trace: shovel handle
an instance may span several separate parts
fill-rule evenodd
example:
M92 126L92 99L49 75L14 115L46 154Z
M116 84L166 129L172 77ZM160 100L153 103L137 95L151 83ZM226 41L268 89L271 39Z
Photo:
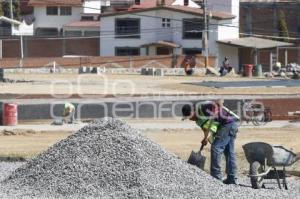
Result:
M199 151L200 152L203 150L204 146L202 143Z

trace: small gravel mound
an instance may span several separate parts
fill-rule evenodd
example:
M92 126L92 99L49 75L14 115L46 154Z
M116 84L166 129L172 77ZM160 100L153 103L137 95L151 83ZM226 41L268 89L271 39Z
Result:
M72 135L56 144L40 155L18 169L8 178L4 181L0 187L2 198L7 196L18 198L278 198L295 198L299 196L297 192L293 193L285 191L269 190L254 190L250 188L238 186L227 186L216 180L201 170L184 162L143 136L120 120L111 118L106 118L91 123Z

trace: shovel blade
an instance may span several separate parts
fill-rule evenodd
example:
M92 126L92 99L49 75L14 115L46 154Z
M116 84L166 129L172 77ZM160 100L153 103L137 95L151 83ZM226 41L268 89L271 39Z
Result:
M187 162L192 165L194 165L203 170L204 170L205 163L206 159L206 157L202 155L201 154L200 152L196 152L192 151L189 157Z

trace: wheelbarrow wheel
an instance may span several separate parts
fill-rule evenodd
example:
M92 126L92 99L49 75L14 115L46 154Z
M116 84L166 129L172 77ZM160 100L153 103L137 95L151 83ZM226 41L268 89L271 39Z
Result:
M262 165L258 162L257 161L253 162L250 166L250 170L249 172L250 176L254 176L259 174L263 172L263 170ZM263 187L262 181L263 179L263 177L250 177L252 188L257 189L259 189Z

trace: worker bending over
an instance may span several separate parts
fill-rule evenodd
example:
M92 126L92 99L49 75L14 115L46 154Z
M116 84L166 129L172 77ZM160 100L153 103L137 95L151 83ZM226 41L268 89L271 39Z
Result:
M64 120L65 123L70 123L70 124L74 123L75 119L75 107L72 103L66 102L68 103L65 103L64 107L64 111L63 116L65 117Z
M236 123L239 117L224 106L223 105L223 100L219 100L215 102L210 101L192 106L189 104L184 105L182 109L183 119L188 119L192 121L195 121L198 126L201 127L204 133L204 137L202 143L204 146L207 145L210 134L212 139L210 139L211 145L211 162L210 169L211 175L217 179L222 180L221 161L223 153L226 159L226 167L227 179L224 180L223 183L228 184L236 184L237 174L237 169L235 151L235 143L236 135L238 131L238 127Z

